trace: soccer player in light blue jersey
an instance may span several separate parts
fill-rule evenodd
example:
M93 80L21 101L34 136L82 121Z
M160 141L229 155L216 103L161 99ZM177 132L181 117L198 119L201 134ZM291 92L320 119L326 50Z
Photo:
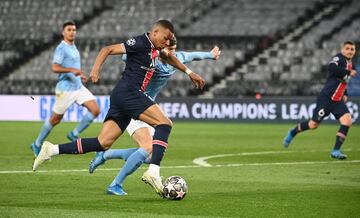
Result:
M139 146L141 148L117 149L112 149L102 152L97 152L89 167L89 172L93 173L98 166L104 164L106 160L113 159L122 159L126 161L123 167L110 185L107 192L108 194L123 195L127 195L127 193L122 189L122 185L127 176L131 174L143 163L149 163L150 159L149 156L145 161L142 156L135 152L139 150L142 151L150 156L152 151L152 145L154 130L155 129L143 121L137 120L131 120L131 121L127 128L128 133ZM171 76L175 73L176 69L161 59L157 59L155 72L147 87L145 92L150 98L154 100L160 92L162 88L166 85ZM184 51L175 52L176 48L176 40L171 40L169 46L164 49L173 54L178 58L178 60L184 64L197 60L202 60L206 59L217 60L220 56L221 50L216 46L209 52L182 52ZM111 187L115 186L121 187L117 192L112 191ZM126 60L126 56L124 55L122 60ZM140 157L136 157L137 154Z
M100 112L95 96L83 85L88 79L81 69L81 61L79 52L76 47L74 42L76 34L76 24L72 21L68 21L63 24L63 41L56 47L52 63L52 71L58 75L58 82L56 86L55 93L56 95L53 113L49 120L45 121L37 138L30 146L33 151L36 158L40 151L41 146L46 138L55 125L59 124L65 112L74 102L87 108L88 112L84 116L78 125L72 131L67 134L68 139L73 141L77 139L80 133L84 131L99 114Z

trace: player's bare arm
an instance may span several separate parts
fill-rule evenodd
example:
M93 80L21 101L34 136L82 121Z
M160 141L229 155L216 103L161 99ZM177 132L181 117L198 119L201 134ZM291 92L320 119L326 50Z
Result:
M196 88L203 89L203 88L205 84L205 80L200 76L194 72L192 71L183 64L172 54L163 50L161 53L161 58L171 65L183 72L187 73L194 84Z
M53 65L52 63L52 71L55 73L67 73L72 72L77 76L81 75L83 73L80 69L72 68L67 68L62 66L62 65L54 63Z
M71 72L75 74L75 76L80 76L83 83L86 83L87 81L87 77L83 72L82 70L74 68L67 68L62 66L62 65L54 63L53 65L52 63L52 71L55 73L69 73Z
M126 52L125 48L123 43L119 43L121 44L116 44L107 46L101 49L98 55L97 56L94 64L90 74L90 77L93 83L97 83L100 77L100 69L103 63L105 62L106 58L110 55L118 55L125 54Z

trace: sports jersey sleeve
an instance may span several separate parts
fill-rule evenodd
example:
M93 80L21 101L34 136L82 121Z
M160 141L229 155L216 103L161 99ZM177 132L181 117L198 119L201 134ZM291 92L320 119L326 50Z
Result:
M194 61L202 60L207 59L212 59L214 58L212 53L210 52L175 52L177 58L183 63L188 63Z
M343 66L346 66L346 60L338 55L336 56L334 56L332 60L330 62L328 66L328 69L330 73L331 78L332 77L334 77L342 79L346 76L350 75L350 71L346 69L347 68Z
M52 63L56 64L60 64L60 66L63 62L64 58L64 49L60 47L57 47L55 50Z
M135 37L128 39L124 44L126 51L126 53L135 53L143 49L143 46L141 44L141 40L138 40L138 37Z

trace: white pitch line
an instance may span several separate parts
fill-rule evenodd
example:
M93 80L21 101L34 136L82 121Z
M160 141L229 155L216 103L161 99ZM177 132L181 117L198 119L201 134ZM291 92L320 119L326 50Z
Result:
M31 170L12 170L0 171L0 174L31 174L31 173L35 174L40 173L63 173L82 172L89 172L89 170L87 169L71 169L67 170L38 170L35 172ZM165 166L160 168L164 169L167 168L171 169L176 168L197 168L201 166L193 165L185 165L183 166ZM95 170L97 171L118 171L122 169L123 168L102 168L100 169ZM141 167L141 169L147 169L147 167Z
M254 166L271 166L294 165L304 165L327 164L345 164L360 163L360 160L350 160L346 161L334 160L332 161L315 161L293 162L281 162L259 163L250 163L230 164L226 164L214 165L208 166L208 168L215 167L217 168L222 167L231 167ZM26 174L49 173L65 173L80 172L84 172L88 173L88 169L71 169L69 170L41 170L34 172L30 170L23 170L25 171L18 170L10 171L12 170L4 171L0 171L0 174ZM200 168L204 166L194 165L184 165L182 166L163 166L162 169L166 169L185 168L183 169L192 168ZM102 169L98 169L95 171L118 171L122 168L104 168ZM147 167L142 167L142 169L147 169Z
M257 155L272 154L289 153L293 151L266 151L264 152L247 152L239 153L227 154L223 154L208 156L197 158L193 160L193 163L200 166L205 167L211 167L212 165L206 162L208 161L205 160L216 158L228 157L235 156L248 156Z
M291 151L287 150L285 151L273 151L253 152L247 152L228 154L222 154L209 156L201 157L194 159L193 162L195 164L202 167L211 167L212 165L207 162L208 159L221 158L225 157L238 156L251 156L260 155L275 154L294 153L307 153L324 152L328 150L311 150L295 151ZM353 151L353 149L342 149L345 151ZM360 149L356 149L356 151L360 150Z
M276 165L274 166L289 165L306 165L325 164L336 164L355 163L360 163L360 160L355 160L345 161L336 160L332 161L314 161L296 162L282 162L264 163L253 163L235 164L218 165L214 165L214 167L225 167L223 166L230 167L251 166L269 166Z

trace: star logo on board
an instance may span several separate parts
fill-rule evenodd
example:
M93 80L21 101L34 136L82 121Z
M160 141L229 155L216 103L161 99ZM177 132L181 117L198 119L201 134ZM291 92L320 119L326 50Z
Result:
M134 38L130 38L132 39L128 39L126 43L130 46L131 46L135 45L136 41Z

